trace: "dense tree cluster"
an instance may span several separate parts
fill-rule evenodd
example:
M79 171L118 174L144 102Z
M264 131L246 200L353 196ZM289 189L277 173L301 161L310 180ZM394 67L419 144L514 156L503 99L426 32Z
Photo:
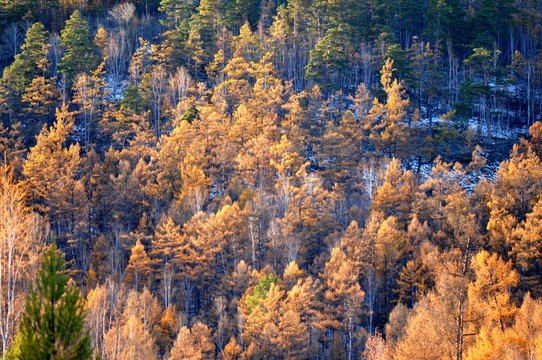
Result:
M50 309L31 282L39 274L37 288L59 287L53 308L77 314L70 331L55 326L44 336L57 353L81 346L81 358L89 358L90 344L101 359L421 359L542 358L542 197L542 93L542 47L539 28L542 10L537 2L439 0L435 1L289 1L283 2L142 0L124 4L117 1L0 1L4 74L0 81L0 243L0 334L3 354L13 356L39 345L31 327ZM493 173L486 164L497 131L520 126L531 129ZM66 255L67 270L53 246L44 257L60 276L38 272L39 259L51 238ZM86 300L83 308L76 285Z

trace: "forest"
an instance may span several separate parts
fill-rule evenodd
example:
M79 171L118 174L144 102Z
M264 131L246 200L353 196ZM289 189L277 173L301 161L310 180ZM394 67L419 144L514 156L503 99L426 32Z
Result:
M201 360L206 359L409 359L542 359L542 0L235 0L0 0L0 307L1 358L5 359Z

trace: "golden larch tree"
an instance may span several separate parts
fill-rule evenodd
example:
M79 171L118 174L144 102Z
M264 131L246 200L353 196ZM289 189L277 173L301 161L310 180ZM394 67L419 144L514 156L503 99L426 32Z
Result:
M153 271L152 266L152 262L139 238L132 249L132 253L125 272L126 282L131 285L136 289L150 285L151 278Z
M212 331L205 325L199 322L190 328L190 329L184 326L180 329L178 336L171 350L170 359L181 360L210 360L215 359L215 345L213 341Z
M29 290L29 286L37 272L39 256L43 245L44 228L38 216L25 206L25 194L21 186L14 182L11 171L7 165L3 165L0 169L0 320L1 354L5 354L13 341L24 306L24 296Z

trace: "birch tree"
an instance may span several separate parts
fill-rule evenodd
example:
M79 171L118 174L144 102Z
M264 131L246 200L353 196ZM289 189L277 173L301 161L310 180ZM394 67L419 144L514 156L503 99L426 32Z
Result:
M37 215L31 212L24 204L25 195L21 187L14 183L8 166L3 166L0 170L0 308L0 331L2 356L5 354L12 341L24 307L24 295L28 290L29 285L37 270L37 256L40 250L44 233L42 225Z

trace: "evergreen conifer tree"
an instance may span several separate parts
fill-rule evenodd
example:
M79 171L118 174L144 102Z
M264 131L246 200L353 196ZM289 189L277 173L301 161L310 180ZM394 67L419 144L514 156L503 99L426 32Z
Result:
M17 54L14 61L4 72L4 84L13 89L18 93L22 93L31 82L33 78L46 72L48 64L47 56L48 48L46 44L47 40L48 32L41 23L37 22L31 26L26 35L25 42L21 47L21 53Z
M91 339L83 324L84 320L84 306L79 289L68 285L69 277L66 273L65 262L61 253L53 243L45 253L36 282L26 300L26 311L22 319L19 331L18 348L16 358L20 360L63 359L77 360L82 359L90 359L92 355Z
M79 10L76 10L66 22L66 26L61 32L61 46L66 49L59 64L60 71L66 78L71 85L71 82L78 73L85 72L87 73L97 68L98 62L98 57L95 50L95 47L91 40L91 35L87 20L81 16Z

